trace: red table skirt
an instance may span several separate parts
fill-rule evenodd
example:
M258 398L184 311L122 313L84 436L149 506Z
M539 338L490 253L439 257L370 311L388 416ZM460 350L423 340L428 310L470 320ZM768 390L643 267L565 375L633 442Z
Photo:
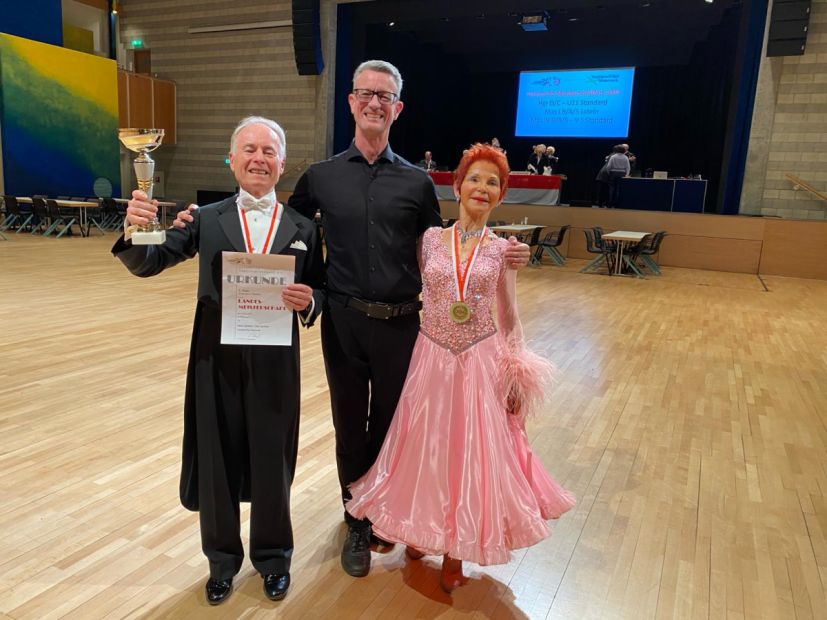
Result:
M552 175L548 176L542 175L510 174L508 180L508 184L509 188L518 189L560 189L562 185L562 177L558 175ZM453 185L453 172L428 172L436 185Z

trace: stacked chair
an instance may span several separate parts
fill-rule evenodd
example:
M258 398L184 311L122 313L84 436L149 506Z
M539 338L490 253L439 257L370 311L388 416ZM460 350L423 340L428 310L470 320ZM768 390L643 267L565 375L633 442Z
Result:
M34 215L29 205L22 206L17 200L15 196L3 195L6 213L4 220L0 226L0 232L10 229L12 227L16 228L17 233L24 229L34 219Z
M122 225L123 217L117 207L117 204L113 198L109 197L100 197L100 225L106 230L116 230L120 229Z
M66 234L71 232L71 226L78 221L75 216L76 214L68 210L62 210L54 199L46 199L47 210L48 216L51 221L49 228L44 233L45 237L56 231L59 225L63 227L56 236L57 239Z
M553 260L556 265L561 266L565 264L565 258L561 255L557 249L562 243L568 230L570 229L570 225L565 225L558 230L548 233L538 244L532 260L539 265L545 253Z
M49 221L49 215L47 209L47 205L44 197L40 196L32 196L32 210L33 216L31 228L31 234L35 234L40 231L46 235L45 231L48 227Z
M612 274L614 267L616 247L612 244L602 240L602 230L590 229L585 229L584 233L586 240L586 250L591 254L597 255L579 271L585 273L600 266L601 262L605 263L608 273Z
M668 233L665 231L659 231L655 233L648 235L632 248L630 250L630 258L635 265L640 269L647 268L655 275L661 275L659 267L652 257L659 252L660 246L663 239Z

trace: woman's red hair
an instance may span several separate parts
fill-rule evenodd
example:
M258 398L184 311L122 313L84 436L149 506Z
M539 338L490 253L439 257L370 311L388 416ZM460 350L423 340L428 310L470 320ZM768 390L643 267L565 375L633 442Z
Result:
M507 160L502 151L487 144L475 143L465 150L457 168L454 173L454 186L457 191L461 185L471 165L478 161L484 160L489 161L495 164L498 170L500 182L500 201L504 196L508 186L508 176L510 171Z

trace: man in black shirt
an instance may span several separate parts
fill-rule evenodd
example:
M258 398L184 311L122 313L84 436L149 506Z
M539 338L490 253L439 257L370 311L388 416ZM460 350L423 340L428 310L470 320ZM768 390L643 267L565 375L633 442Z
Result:
M429 176L393 152L388 142L389 129L402 110L401 93L402 79L394 65L380 61L368 61L356 69L349 101L356 124L355 138L349 149L325 161L312 164L298 182L288 204L299 212L313 217L319 209L327 248L327 281L328 301L322 315L322 341L336 435L337 465L343 501L350 499L348 485L364 475L375 460L394 414L418 332L421 282L417 259L417 240L427 228L441 225L439 205ZM353 576L366 576L370 566L370 522L358 520L344 512L350 530L342 552L342 567Z

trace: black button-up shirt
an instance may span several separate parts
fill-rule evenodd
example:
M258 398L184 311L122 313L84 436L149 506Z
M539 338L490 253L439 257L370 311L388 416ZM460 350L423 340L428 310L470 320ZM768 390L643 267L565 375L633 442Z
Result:
M372 301L398 303L416 298L421 290L421 279L417 261L417 240L428 227L441 225L439 206L432 181L426 173L392 152L389 145L371 166L353 143L349 149L327 160L312 164L299 180L288 204L311 220L318 209L321 213L327 251L327 289L333 292Z

